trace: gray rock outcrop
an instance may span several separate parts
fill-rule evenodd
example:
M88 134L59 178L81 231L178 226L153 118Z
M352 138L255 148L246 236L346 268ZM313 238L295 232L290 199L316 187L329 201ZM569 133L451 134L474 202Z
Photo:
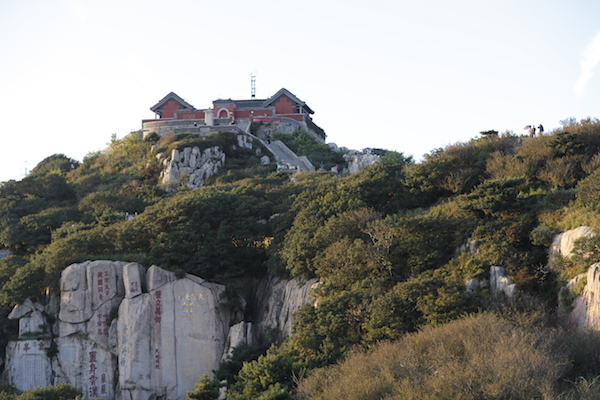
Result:
M586 279L585 286L581 295L574 299L569 312L564 317L564 324L568 327L585 327L600 331L600 302L598 301L600 294L600 262L589 267L587 273L578 276L569 281L567 286L568 290L573 291L573 289L582 279Z
M318 279L312 279L307 281L297 278L288 281L275 277L268 277L261 281L256 292L254 303L258 311L255 317L256 323L256 330L255 339L260 340L265 338L261 336L266 332L272 331L277 333L278 337L276 339L280 340L291 334L293 318L293 314L303 305L310 301L310 291L319 285Z
M187 392L192 390L202 374L209 374L241 344L251 344L268 330L278 331L279 340L290 334L293 315L309 298L310 290L318 284L317 280L305 281L298 279L287 281L270 276L262 280L246 295L252 298L255 315L243 316L246 300L240 297L241 309L234 315L220 303L225 301L225 287L188 274L180 280L171 272L152 265L148 270L136 263L105 261L89 261L69 266L61 274L60 295L51 297L44 305L28 300L13 309L9 317L20 321L20 337L7 345L4 380L22 390L63 383L82 389L85 399L126 400L185 399ZM246 322L246 318L254 319L256 323Z
M356 151L350 151L349 153L342 155L348 164L348 172L351 174L358 172L362 169L368 166L380 161L380 156L373 154L368 154Z
M53 383L52 364L50 359L46 353L46 349L50 347L50 340L22 340L9 342L6 348L6 360L5 373L8 377L7 382L21 390L29 390L34 389L40 386L47 386Z
M600 295L600 263L596 263L589 268L587 272L587 282L582 296L585 306L585 315L584 324L585 326L596 330L600 330L600 301L599 303Z
M160 398L184 399L188 390L192 391L200 376L217 368L223 354L228 333L229 315L219 306L225 287L191 275L179 280L171 273L152 265L147 272L140 264L108 261L94 261L71 265L63 271L60 283L60 306L57 311L58 323L53 340L45 317L39 309L44 307L28 301L12 310L11 318L18 319L23 326L21 338L8 344L5 373L8 382L21 390L61 383L68 383L82 390L86 398L145 400Z
M517 289L516 284L510 282L510 281L506 274L504 267L496 266L490 266L490 292L495 295L502 294L509 298L513 296Z
M233 354L233 350L237 347L243 344L247 345L251 345L253 342L253 335L252 324L253 323L249 322L242 321L230 327L229 334L227 341L227 346L224 353L223 352L222 360L225 360Z
M489 283L487 279L483 277L475 277L477 278L472 278L466 281L465 285L465 289L467 293L475 293L481 290L485 289L489 287Z
M576 291L582 295L576 297L570 305L563 304L559 310L563 318L564 325L568 327L588 327L596 330L600 330L600 263L596 263L589 267L586 273L581 274L570 280L560 294L561 304L564 303L564 296L568 295L573 296L576 287L585 284L582 292ZM577 240L583 237L591 237L596 235L593 229L587 226L582 226L575 229L556 235L549 250L550 254L550 262L552 266L552 256L559 255L566 258L571 257L574 245Z
M163 161L163 170L160 177L163 184L173 187L178 186L183 182L188 189L194 189L203 186L207 179L218 172L223 166L225 162L226 156L223 150L218 146L207 148L202 151L197 147L187 147L180 151L176 149L172 151L171 156Z
M586 226L582 226L577 228L561 233L555 236L552 243L550 247L550 254L559 254L564 257L570 257L576 240L580 239L582 237L590 237L595 236L595 231L590 227Z

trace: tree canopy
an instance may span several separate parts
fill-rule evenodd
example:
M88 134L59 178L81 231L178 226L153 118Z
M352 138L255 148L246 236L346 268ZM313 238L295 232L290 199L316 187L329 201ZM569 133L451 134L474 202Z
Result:
M542 398L553 393L580 399L593 388L600 371L594 361L575 352L575 346L563 345L567 353L555 353L547 343L595 343L596 338L553 337L555 325L516 324L487 290L466 292L466 281L486 276L491 266L504 266L512 282L542 309L555 310L558 296L567 279L585 270L597 258L597 238L576 244L575 257L551 268L547 250L554 234L585 224L599 231L598 172L600 165L600 122L591 119L566 123L563 129L532 138L485 130L479 138L434 150L419 163L399 152L370 149L382 159L352 175L330 172L331 165L344 165L343 154L315 141L305 131L276 135L295 151L323 167L321 171L290 174L260 162L260 152L239 148L235 135L224 133L205 136L182 134L144 140L133 134L112 143L108 152L89 154L81 164L59 153L44 160L25 179L0 183L0 247L14 254L0 260L0 306L4 313L27 297L34 299L44 291L56 292L60 272L71 263L92 259L135 261L201 277L239 288L241 283L273 274L283 277L319 278L320 285L313 293L314 304L303 305L295 316L293 335L282 342L257 343L252 349L240 349L214 373L225 380L230 399L292 399L300 391L316 398L440 398L435 393L464 398L470 381L474 398ZM221 146L227 152L227 166L198 189L168 188L159 183L164 160L171 151L191 146ZM365 385L363 390L373 390L373 397L346 394L346 375L358 384L357 374L377 374L370 356L390 361L376 387ZM199 383L189 398L213 398L221 381L198 377ZM499 351L514 354L517 348L528 361L505 372L511 357L504 356L497 367L486 361ZM423 367L408 369L390 360L384 353L397 354L400 361L417 355ZM474 337L490 331L490 342L474 343ZM408 379L419 383L412 392L404 388ZM16 329L1 318L2 330ZM498 375L498 382L490 382L486 374ZM537 380L542 383L537 389L526 383ZM453 345L444 350L439 345L446 340ZM529 306L524 299L516 308Z

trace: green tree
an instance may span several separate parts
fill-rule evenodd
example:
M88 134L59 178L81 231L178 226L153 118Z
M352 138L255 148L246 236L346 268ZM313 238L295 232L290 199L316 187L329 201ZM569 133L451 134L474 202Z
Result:
M310 277L314 276L315 267L314 258L323 244L317 237L317 233L324 224L331 218L362 207L364 203L350 192L343 190L338 190L339 180L325 178L316 185L297 196L290 210L294 214L293 224L286 234L281 249L280 254L292 275ZM332 243L331 238L326 238L327 243ZM324 237L320 234L319 239Z
M55 173L63 175L78 167L79 166L79 162L73 159L69 158L63 154L55 154L46 158L39 163L31 170L30 175L44 175L48 173Z
M215 379L219 381L227 381L227 385L232 385L235 381L237 375L245 362L249 362L256 359L261 355L263 355L270 346L270 343L259 342L251 345L245 344L240 344L234 348L231 355L229 356L219 364L219 368L215 372Z
M34 257L31 263L42 267L46 274L44 283L48 286L57 287L61 271L72 263L78 262L82 262L88 259L97 259L103 255L105 259L109 254L115 254L114 238L100 226L68 223L59 229L59 233L65 236L56 237L54 241L42 251Z
M104 224L124 220L127 214L134 215L143 211L147 204L141 199L134 196L122 195L106 192L94 192L85 197L81 202L79 206L80 211L95 218L97 222Z
M256 399L267 400L293 400L293 375L298 376L303 366L291 356L284 351L275 347L271 347L266 354L261 356L256 360L252 362L244 364L238 376L238 382L231 387L227 393L228 397L237 400L252 400Z
M186 396L186 400L217 400L219 397L219 387L218 382L211 380L207 374L203 374L200 378L199 384L195 384L195 388L194 392L188 392Z
M44 288L44 268L30 263L25 265L18 267L8 281L4 283L0 292L0 305L6 307L11 307L22 302L27 298L35 299L40 297Z
M14 236L15 240L19 240L25 246L27 253L34 253L51 242L51 236L53 231L59 228L66 222L79 221L81 216L76 207L70 206L65 207L57 207L47 208L35 214L29 214L21 217L17 227L18 231Z
M397 217L391 222L396 241L390 252L389 259L393 266L392 270L398 280L406 279L410 276L418 274L424 271L438 268L447 263L452 257L456 248L466 241L470 229L461 219L439 218L429 215L419 215L405 218Z
M47 209L57 209L62 208L67 209L76 203L76 198L74 190L66 181L64 177L54 174L47 174L43 175L31 175L18 182L9 182L0 186L0 245L11 250L16 254L23 255L30 251L37 249L39 243L44 243L47 239L49 233L48 226L42 228L47 231L37 232L32 236L26 234L27 224L35 225L31 216L23 221L26 225L20 225L22 218L33 214L37 214ZM53 212L47 212L44 218Z
M116 251L120 253L147 253L150 262L172 269L181 269L208 279L221 279L247 273L259 277L265 270L266 250L269 245L267 224L260 221L266 221L272 213L273 205L269 202L252 197L214 190L202 189L178 194L149 207L139 216L116 227L115 238Z
M68 385L60 384L56 386L41 387L24 392L16 397L15 400L81 400L83 399L79 390Z
M586 208L596 212L600 211L600 169L598 169L584 179L580 180L577 185L577 195L576 204L580 207Z
M411 165L411 158L406 159L401 155L392 161L384 157L381 162L365 167L360 171L345 178L341 182L340 189L351 193L363 202L364 206L368 207L385 214L395 213L404 208L414 208L421 205L418 198L414 196L404 182L405 171L407 166Z
M15 399L19 393L19 391L15 388L9 385L4 384L0 384L0 399L5 400L15 400Z
M329 289L342 289L347 288L357 281L364 279L371 275L376 274L385 264L381 256L377 253L372 245L367 244L361 239L352 239L345 237L334 242L316 257L315 262L317 266L316 273Z

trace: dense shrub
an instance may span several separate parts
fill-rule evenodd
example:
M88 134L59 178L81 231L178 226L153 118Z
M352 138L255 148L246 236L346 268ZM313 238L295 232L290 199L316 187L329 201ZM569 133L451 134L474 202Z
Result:
M30 173L30 175L43 175L49 173L64 174L78 167L79 166L79 162L68 157L63 154L55 154L48 157L43 160L34 167Z
M521 329L498 317L490 314L481 314L433 328L425 328L419 333L408 335L394 343L383 343L371 352L351 356L336 366L314 371L300 383L299 392L311 399L358 399L362 400L389 399L416 400L460 398L465 399L538 399L552 398L557 391L558 381L569 369L569 359L560 346L555 347L557 340L553 333Z
M40 387L39 388L27 391L15 397L14 400L82 400L81 391L68 385L60 384L56 386Z

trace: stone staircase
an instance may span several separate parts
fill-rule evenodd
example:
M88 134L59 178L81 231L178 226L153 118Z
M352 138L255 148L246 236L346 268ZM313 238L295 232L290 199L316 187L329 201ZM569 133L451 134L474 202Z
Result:
M282 142L278 140L268 142L250 133L251 122L249 121L245 129L241 128L245 133L256 140L260 141L272 154L275 158L275 160L278 164L279 169L292 171L299 170L311 172L311 171L315 171L315 168L306 156L298 156Z
M286 146L283 142L277 140L270 143L263 142L268 149L272 152L280 168L284 170L290 170L315 171L315 168L306 156L298 156Z

